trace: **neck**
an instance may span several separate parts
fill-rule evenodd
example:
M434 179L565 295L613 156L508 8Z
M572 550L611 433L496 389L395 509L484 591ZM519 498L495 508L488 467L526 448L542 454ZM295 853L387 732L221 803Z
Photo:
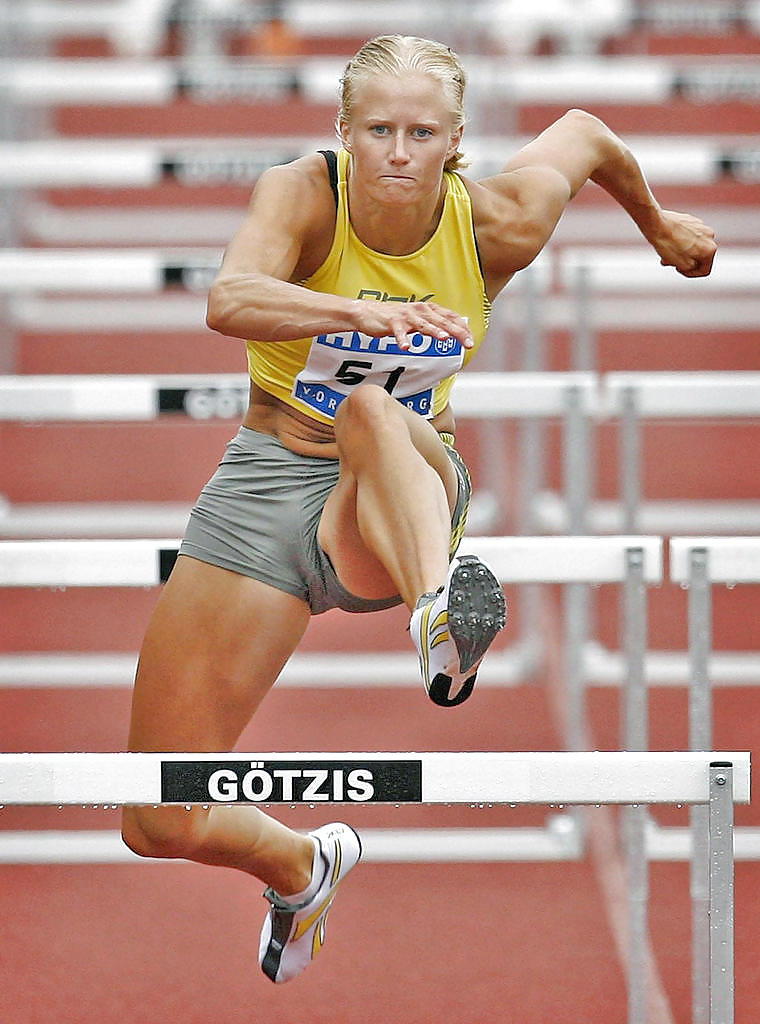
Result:
M435 233L442 214L446 191L445 183L441 182L439 192L410 203L382 203L367 195L360 189L353 187L351 176L348 182L349 215L352 228L359 239L370 249L389 255L407 255L420 249Z

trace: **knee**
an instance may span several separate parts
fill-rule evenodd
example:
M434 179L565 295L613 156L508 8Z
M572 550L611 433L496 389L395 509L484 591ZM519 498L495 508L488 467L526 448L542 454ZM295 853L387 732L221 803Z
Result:
M363 384L354 389L339 406L335 419L335 430L338 443L354 436L374 436L377 432L393 415L397 403L384 388L374 384Z
M193 852L198 846L197 836L198 828L197 815L198 807L188 811L184 807L162 806L160 807L125 807L122 813L122 838L127 847L140 856L144 857L174 859L192 859Z

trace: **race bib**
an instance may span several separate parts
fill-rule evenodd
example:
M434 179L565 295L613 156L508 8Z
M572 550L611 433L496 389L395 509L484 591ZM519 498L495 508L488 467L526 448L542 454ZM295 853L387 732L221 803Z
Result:
M382 387L403 404L425 418L433 416L433 391L440 381L458 372L463 365L464 351L460 342L454 338L441 339L420 333L410 334L410 349L401 350L393 337L374 338L358 331L317 335L312 341L309 357L303 370L295 378L292 394L303 404L333 419L340 404L355 387L363 383L372 383Z

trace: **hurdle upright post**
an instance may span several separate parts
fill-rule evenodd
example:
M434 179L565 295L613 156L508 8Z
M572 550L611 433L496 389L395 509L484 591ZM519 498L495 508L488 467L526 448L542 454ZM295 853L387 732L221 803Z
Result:
M709 833L709 896L710 918L709 943L710 970L709 979L710 1006L709 1015L710 1024L734 1024L734 865L733 842L733 767L731 763L713 762L710 766Z
M623 810L624 842L627 879L627 904L629 947L627 966L628 1000L628 1024L647 1024L648 977L647 943L649 880L646 846L647 806L626 806ZM644 751L648 748L647 696L644 667L647 637L646 618L646 594L643 570L643 550L633 547L626 551L626 574L624 584L623 646L626 658L626 684L623 696L623 734L625 750Z
M590 608L589 589L587 583L569 582L563 588L564 647L564 666L566 693L568 706L566 743L569 750L578 751L588 748L588 724L586 720L583 650L588 638ZM590 490L589 447L589 426L581 390L576 387L569 387L566 396L563 448L563 474L568 514L567 532L572 535L585 535Z
M641 502L641 449L637 408L636 391L634 387L626 387L621 395L622 405L619 423L619 466L618 470L623 518L623 531L631 534L637 532Z
M688 607L688 636L690 669L689 704L689 747L695 751L710 750L712 738L712 707L709 676L709 659L712 641L711 616L711 592L708 571L708 554L706 548L693 548L689 554ZM690 886L692 906L692 1024L712 1024L710 1016L710 852L709 806L694 805L690 808L691 840Z

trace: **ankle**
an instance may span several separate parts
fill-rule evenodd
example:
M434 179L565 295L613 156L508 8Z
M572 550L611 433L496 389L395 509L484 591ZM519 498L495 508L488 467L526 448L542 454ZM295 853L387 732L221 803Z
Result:
M292 870L287 874L284 885L276 891L285 899L295 902L307 897L313 884L317 886L321 883L321 878L318 878L321 861L319 846L309 835L298 836L303 841Z

